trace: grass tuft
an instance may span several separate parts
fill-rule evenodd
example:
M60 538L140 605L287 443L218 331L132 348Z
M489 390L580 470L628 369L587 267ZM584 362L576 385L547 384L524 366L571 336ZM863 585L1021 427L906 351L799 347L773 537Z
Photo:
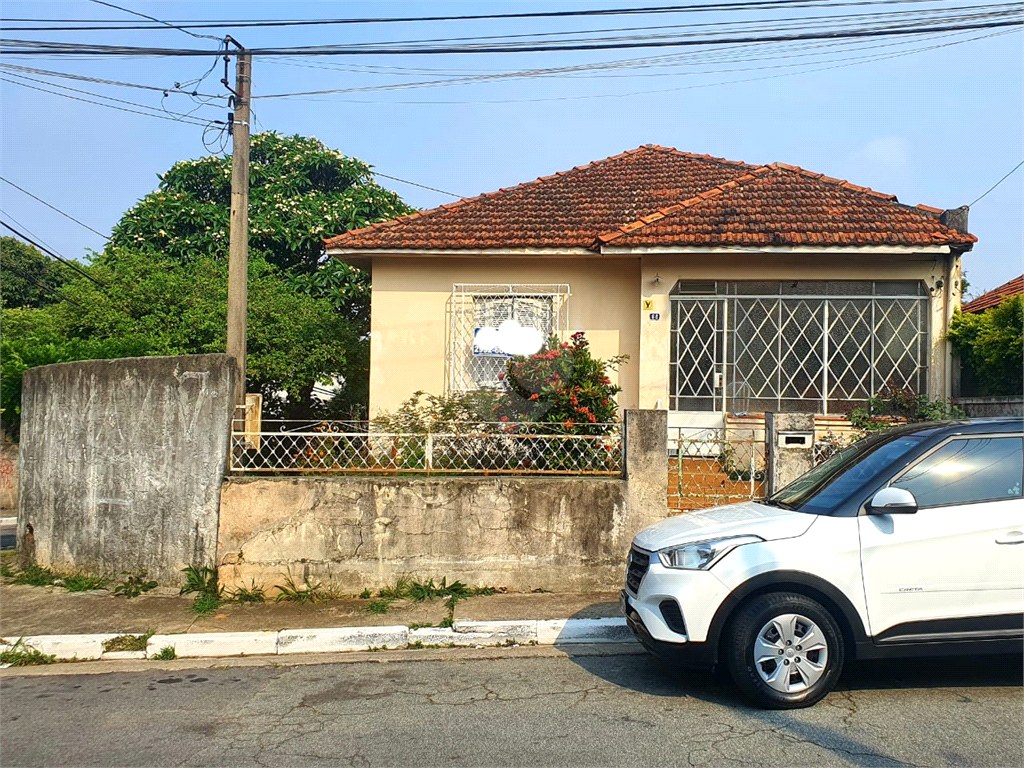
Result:
M9 665L14 667L51 664L56 661L56 657L53 655L44 654L36 649L26 645L20 639L13 647L7 650L0 652L0 663Z
M289 573L285 578L285 585L276 585L279 592L276 598L276 602L291 601L302 604L319 602L329 598L320 582L312 583L307 576L301 584L296 584Z
M176 659L176 649L172 646L166 646L151 657L154 660L172 660Z
M123 634L105 641L102 648L105 652L128 651L146 651L148 640L154 633L152 630L144 634Z

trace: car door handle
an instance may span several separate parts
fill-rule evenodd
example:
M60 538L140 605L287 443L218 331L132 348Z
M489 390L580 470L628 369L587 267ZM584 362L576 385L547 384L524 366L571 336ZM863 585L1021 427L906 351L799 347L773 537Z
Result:
M996 544L1020 544L1024 543L1024 532L1017 530L1012 530L996 538Z

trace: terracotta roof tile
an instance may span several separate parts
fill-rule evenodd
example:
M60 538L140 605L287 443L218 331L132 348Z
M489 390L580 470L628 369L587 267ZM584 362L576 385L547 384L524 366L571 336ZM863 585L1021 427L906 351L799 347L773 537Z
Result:
M939 223L940 208L902 206L896 197L787 164L759 166L650 145L521 184L348 232L325 241L329 248L402 250L597 247L616 240L616 245L672 246L737 245L966 245L977 240L971 235L957 232Z
M1021 275L969 302L961 307L964 313L978 313L999 305L1005 298L1024 293L1024 275Z
M596 237L596 246L616 240L616 246L641 246L896 245L970 244L977 241L975 236L958 232L942 225L935 214L898 203L896 197L780 163L757 169L734 184L727 183L673 207L666 218L639 228L626 225Z
M520 185L465 200L394 220L399 226L385 228L378 224L325 240L328 248L465 249L531 247L548 248L590 246L596 235L634 221L666 207L666 203L689 198L753 169L754 165L707 156L699 156L662 147L646 146Z

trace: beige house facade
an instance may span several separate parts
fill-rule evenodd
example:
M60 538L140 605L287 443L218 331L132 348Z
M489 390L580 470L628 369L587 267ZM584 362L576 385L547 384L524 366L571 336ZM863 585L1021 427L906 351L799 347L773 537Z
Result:
M436 394L497 385L509 355L530 353L543 336L584 332L597 357L629 356L618 372L619 407L668 409L670 427L722 428L727 414L797 411L839 415L891 384L943 398L950 396L952 369L945 331L960 298L960 256L976 239L966 232L966 211L902 205L893 197L786 165L755 166L649 146L516 187L348 233L327 241L328 254L369 270L372 274L370 416L394 410L417 390Z

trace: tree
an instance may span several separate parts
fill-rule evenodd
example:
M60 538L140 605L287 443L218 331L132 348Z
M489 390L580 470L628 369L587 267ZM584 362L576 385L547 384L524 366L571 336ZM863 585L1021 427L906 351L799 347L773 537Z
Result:
M227 263L208 256L184 262L143 253L120 252L93 265L92 273L104 286L82 279L65 286L66 302L46 309L54 322L68 337L124 344L134 341L151 355L173 355L221 352L225 349L227 298ZM316 407L310 396L315 383L325 383L348 370L350 350L359 349L361 341L352 323L333 309L330 302L297 289L281 270L256 256L249 262L247 379L250 391L262 391L268 412L283 415L305 415Z
M59 300L58 289L69 280L70 271L65 265L50 258L36 248L13 237L0 237L0 271L2 275L0 286L0 305L4 308L29 307L38 308Z
M340 312L368 327L369 283L364 272L335 261L328 265L326 277L316 274L324 264L323 238L413 212L398 195L375 184L369 165L327 147L315 138L264 132L252 136L250 159L249 257L262 259L295 277L311 276L305 289L313 295L331 299ZM129 210L112 230L111 251L148 252L185 263L206 257L226 260L228 253L230 209L231 155L180 161L160 177L160 187Z
M1006 299L996 307L981 313L955 313L947 337L961 356L962 364L984 395L1007 395L1020 394L1024 388L1024 300L1020 294Z

